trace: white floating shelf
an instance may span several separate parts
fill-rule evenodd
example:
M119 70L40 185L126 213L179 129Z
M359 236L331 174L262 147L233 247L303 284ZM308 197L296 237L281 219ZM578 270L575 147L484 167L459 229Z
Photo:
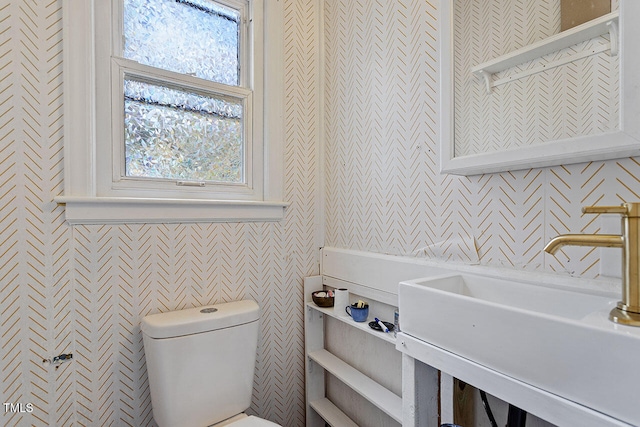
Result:
M314 302L308 302L307 306L324 314L331 317L348 324L353 327L375 336L375 337L395 345L396 339L393 334L393 332L386 333L381 331L374 330L368 326L369 321L374 319L371 318L364 322L355 322L350 316L337 316L334 312L333 307L329 308L318 307Z
M402 424L402 401L401 397L392 392L326 350L322 349L308 353L309 358L320 365L327 371L384 412L398 422Z
M489 93L491 86L489 77L493 74L566 48L581 42L609 33L610 37L610 43L611 55L618 55L618 26L619 12L615 11L585 23L509 53L480 64L470 69L473 74L484 78Z
M310 402L310 406L322 417L324 421L332 427L358 427L358 425L354 422L330 401L326 397Z

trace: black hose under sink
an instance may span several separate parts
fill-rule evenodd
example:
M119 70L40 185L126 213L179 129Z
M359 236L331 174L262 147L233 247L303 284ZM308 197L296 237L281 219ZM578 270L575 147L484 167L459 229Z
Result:
M506 427L525 427L526 423L526 418L527 412L509 403L507 421ZM498 427L497 423L494 417L489 404L486 394L483 390L480 390L480 395L482 400L483 406L492 426L493 427Z

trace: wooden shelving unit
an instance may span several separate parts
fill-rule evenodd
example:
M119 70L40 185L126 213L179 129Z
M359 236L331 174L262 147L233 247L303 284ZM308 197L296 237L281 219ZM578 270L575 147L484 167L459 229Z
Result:
M362 331L368 334L375 336L375 338L380 339L395 345L396 339L392 333L385 333L371 329L368 325L368 322L360 322L362 323L354 322L350 317L344 316L336 316L334 313L333 308L325 308L319 307L312 302L308 302L307 307L315 310L322 314L327 315L344 323L352 327Z
M402 423L402 402L401 398L341 360L326 350L318 350L307 354L311 359L355 391L398 422Z
M359 427L327 398L321 398L309 403L309 404L324 420L328 424L333 427L341 426L344 427Z
M306 377L306 393L308 407L312 409L307 411L307 427L324 427L325 423L333 427L357 427L356 423L352 420L325 396L325 373L330 374L399 423L402 424L402 398L344 361L324 348L324 322L327 316L342 322L347 327L355 328L369 334L376 339L395 344L395 339L393 334L373 330L368 326L368 322L356 323L349 317L335 315L333 308L322 308L308 301L305 307L305 317ZM310 295L311 290L317 290L322 282L307 278L305 282L305 295ZM372 297L366 297L371 301Z

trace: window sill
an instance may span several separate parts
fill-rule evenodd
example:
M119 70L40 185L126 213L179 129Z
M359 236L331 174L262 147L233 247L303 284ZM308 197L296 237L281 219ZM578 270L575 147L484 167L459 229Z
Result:
M285 202L227 201L216 200L117 198L111 197L67 197L61 196L54 199L56 203L66 205L65 213L67 222L72 225L83 224L161 223L225 222L270 222L283 220L284 210L290 204Z

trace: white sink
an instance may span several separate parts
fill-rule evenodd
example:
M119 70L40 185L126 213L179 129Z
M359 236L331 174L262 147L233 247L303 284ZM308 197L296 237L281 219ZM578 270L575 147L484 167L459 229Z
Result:
M539 285L467 274L452 274L403 282L399 285L399 308L401 315L401 329L405 333L521 381L586 406L633 425L640 425L640 328L614 324L608 320L608 314L618 299Z

